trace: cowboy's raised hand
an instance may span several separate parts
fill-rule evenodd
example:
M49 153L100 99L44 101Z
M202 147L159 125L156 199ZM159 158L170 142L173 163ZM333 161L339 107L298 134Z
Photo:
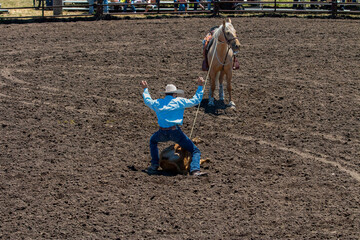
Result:
M199 77L198 80L198 84L199 86L203 86L205 82L205 80L201 77Z
M143 89L149 88L148 87L148 85L146 81L141 81L141 83L140 84Z

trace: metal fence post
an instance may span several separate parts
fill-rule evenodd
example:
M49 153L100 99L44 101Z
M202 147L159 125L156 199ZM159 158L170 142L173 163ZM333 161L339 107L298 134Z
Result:
M337 14L337 0L332 0L332 6L331 4L332 12L332 18L336 18Z
M42 0L41 2L42 6L42 17L44 20L44 1L46 0Z
M53 15L58 16L56 15L60 15L62 14L62 10L63 0L53 0Z
M102 3L103 5L103 0L98 0L96 7L96 16L98 19L102 17L103 15L103 7Z
M213 12L212 16L218 16L220 15L220 11L219 0L212 0L213 6Z

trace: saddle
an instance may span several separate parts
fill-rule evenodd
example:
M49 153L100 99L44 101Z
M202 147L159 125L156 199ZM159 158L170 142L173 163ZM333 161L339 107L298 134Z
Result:
M208 71L209 69L208 57L207 57L209 50L212 45L214 41L214 38L209 39L205 44L204 49L204 58L202 66L202 70L204 71Z

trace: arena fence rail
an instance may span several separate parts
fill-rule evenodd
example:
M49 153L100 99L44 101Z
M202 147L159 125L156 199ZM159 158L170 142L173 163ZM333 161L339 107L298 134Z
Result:
M325 14L335 18L339 15L355 15L360 14L360 0L317 0L303 1L297 0L284 2L277 0L249 0L235 1L209 0L197 2L194 0L177 0L177 2L166 0L95 0L93 4L87 0L34 0L34 7L0 8L0 12L4 12L8 14L1 14L0 19L23 18L41 18L45 19L49 18L66 17L94 17L98 19L104 18L108 15L133 15L137 14L145 15L174 14L199 14L212 16L216 16L222 14L266 13L275 14ZM15 9L35 9L42 12L37 16L28 16L14 17L8 16L10 11ZM69 13L70 11L75 13Z

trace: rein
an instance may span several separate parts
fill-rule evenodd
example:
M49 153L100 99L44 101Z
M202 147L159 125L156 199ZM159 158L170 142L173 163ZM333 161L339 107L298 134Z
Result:
M225 56L224 63L225 63L229 52L230 48L229 46ZM222 69L223 71L224 69L225 64L223 64ZM229 64L231 63L230 61Z
M224 70L224 66L229 64L232 62L230 62L226 64L227 57L230 49L231 49L230 43L235 40L239 38L236 37L229 39L226 37L225 31L223 26L222 31L222 32L226 41L227 42L220 41L222 40L219 40L219 36L217 37L217 41L218 41L221 43L225 43L229 46L228 47L224 60L223 64L219 59L218 56L216 49L215 50L216 57L220 65L222 65L222 69Z

